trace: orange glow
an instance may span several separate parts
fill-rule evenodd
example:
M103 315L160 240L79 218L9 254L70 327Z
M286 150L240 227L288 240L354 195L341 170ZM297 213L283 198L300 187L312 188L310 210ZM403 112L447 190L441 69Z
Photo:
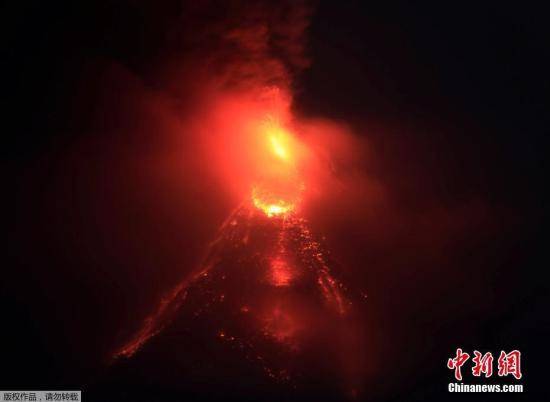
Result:
M303 187L290 180L288 182L264 181L255 185L252 189L252 201L254 206L264 212L268 217L281 216L285 215L296 210L298 204L300 200L300 194Z
M263 165L257 178L252 187L252 197L253 205L262 211L269 217L284 215L295 210L300 199L304 185L299 171L296 165L297 154L299 153L299 146L297 141L291 133L276 119L268 115L259 126L258 134L268 151L270 156L263 159Z
M256 199L255 200L255 204L256 206L264 211L268 217L270 217L284 214L288 212L292 209L292 205L281 202L278 204L261 204L261 202Z
M273 149L274 153L279 157L284 160L288 159L288 155L287 151L276 136L271 136L270 139Z
M293 156L291 151L292 145L292 135L272 118L269 118L262 126L261 131L263 131L269 140L273 154L280 160L288 163L293 161Z
M252 200L255 207L261 210L269 217L286 214L294 209L294 205L282 199L272 200L267 200L260 195L254 187L253 192Z
M197 131L207 156L208 166L235 201L239 201L245 198L249 199L253 206L270 217L283 216L298 209L316 189L321 176L318 171L320 166L316 161L317 149L322 147L315 142L319 135L317 127L310 127L307 121L292 113L291 104L292 98L287 89L274 87L263 87L247 93L228 93L218 97L209 107L204 115L196 116Z

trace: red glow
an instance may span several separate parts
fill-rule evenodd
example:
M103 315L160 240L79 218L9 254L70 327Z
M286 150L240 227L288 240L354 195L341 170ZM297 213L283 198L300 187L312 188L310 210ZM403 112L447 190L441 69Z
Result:
M271 310L269 311L264 318L264 333L269 337L273 338L279 342L288 344L294 348L296 347L295 339L300 327L300 321L289 311L280 306L276 306Z
M282 286L288 286L291 282L293 278L293 273L292 271L285 261L280 258L274 258L271 263L271 283L275 286L281 287Z
M244 93L234 93L217 97L205 116L200 116L199 136L211 163L212 172L219 177L222 186L229 190L236 200L250 199L253 205L269 216L283 215L296 210L306 194L307 186L305 175L311 154L308 146L300 139L301 135L296 129L297 121L290 111L291 98L287 92L280 88L267 87L258 90Z

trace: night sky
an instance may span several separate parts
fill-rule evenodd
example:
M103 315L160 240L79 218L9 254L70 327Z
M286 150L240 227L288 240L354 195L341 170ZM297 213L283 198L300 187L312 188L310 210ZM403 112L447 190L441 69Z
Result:
M325 118L347 125L366 156L357 163L335 160L339 176L362 176L383 194L377 199L350 191L319 198L307 213L312 226L323 235L349 280L368 293L365 315L369 326L368 341L373 350L367 385L370 401L475 399L473 394L452 395L446 391L453 374L444 366L457 347L490 351L518 349L522 352L524 395L507 395L501 400L536 400L548 395L545 367L548 334L548 262L544 229L546 214L544 161L550 121L548 110L550 58L547 12L534 4L427 4L322 1L302 8L309 23L292 44L277 42L266 52L285 66L295 98L293 108L300 116ZM190 149L174 153L175 144L189 144L174 135L174 109L189 117L198 105L198 94L211 76L227 77L247 54L232 53L217 40L227 27L238 27L251 6L244 2L206 2L200 5L177 2L114 1L36 2L2 4L3 136L4 193L7 233L0 289L3 374L0 389L83 389L106 370L106 358L167 290L199 264L205 246L238 200L224 193L216 177L202 169L210 162ZM281 30L298 24L281 11ZM258 9L278 7L261 2ZM182 156L192 161L179 166Z

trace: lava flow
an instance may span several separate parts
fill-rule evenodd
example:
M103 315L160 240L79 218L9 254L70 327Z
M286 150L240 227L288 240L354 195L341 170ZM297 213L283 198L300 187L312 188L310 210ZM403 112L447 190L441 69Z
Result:
M299 211L307 187L300 173L299 159L296 151L301 146L294 135L276 120L269 116L260 125L259 135L269 154L264 160L267 164L252 185L249 197L235 210L221 227L217 236L210 246L207 257L197 273L179 285L162 300L157 310L146 319L141 329L114 354L114 358L127 358L144 353L160 344L174 342L185 334L200 334L201 342L207 340L224 345L227 351L233 351L277 383L300 384L322 372L325 377L345 377L357 364L349 352L343 351L341 345L346 343L351 331L349 321L352 304L348 289L332 273L330 267L334 265L326 248L311 232L305 219ZM347 378L334 381L349 387L356 380ZM182 344L173 347L181 351Z

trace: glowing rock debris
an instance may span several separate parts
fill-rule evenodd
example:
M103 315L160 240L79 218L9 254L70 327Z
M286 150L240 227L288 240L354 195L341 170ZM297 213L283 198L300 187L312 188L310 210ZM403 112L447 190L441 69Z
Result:
M209 255L200 271L180 284L163 299L154 313L145 320L143 326L130 341L115 353L115 357L129 357L136 353L150 338L158 334L176 318L189 300L193 299L192 305L198 307L190 315L196 317L205 314L217 304L234 304L234 312L247 316L251 320L248 324L264 335L276 340L296 343L300 337L290 328L299 318L295 308L290 306L292 299L301 299L309 316L317 310L324 315L344 316L352 304L345 295L346 287L332 276L329 266L329 256L320 243L314 240L305 220L291 213L282 217L268 217L254 207L246 204L237 209L222 226L216 239L211 245ZM244 282L251 286L245 293L240 285ZM225 338L226 331L219 330L220 337Z

